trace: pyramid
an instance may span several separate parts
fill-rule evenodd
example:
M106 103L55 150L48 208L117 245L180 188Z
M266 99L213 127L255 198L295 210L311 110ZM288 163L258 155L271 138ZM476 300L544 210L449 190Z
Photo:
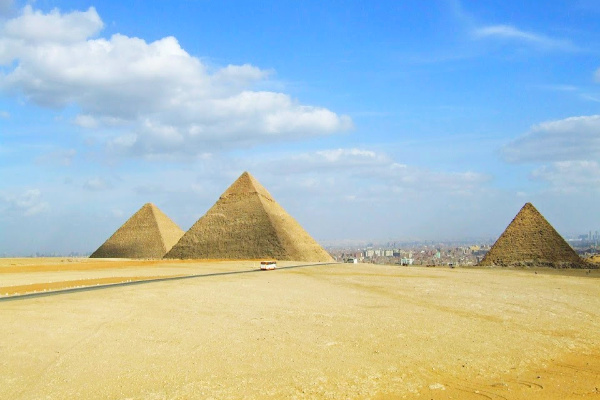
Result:
M220 197L216 203L192 226L172 249L166 254L164 258L197 259L267 259L315 262L328 262L334 260L272 197L266 189L254 178L248 172L244 172Z
M147 203L141 208L130 218L105 242L89 257L93 258L162 258L183 235L184 233L172 220L153 204Z
M586 266L583 261L569 245L536 209L531 203L527 203L522 208L478 265L483 266L540 266L558 268L581 268Z

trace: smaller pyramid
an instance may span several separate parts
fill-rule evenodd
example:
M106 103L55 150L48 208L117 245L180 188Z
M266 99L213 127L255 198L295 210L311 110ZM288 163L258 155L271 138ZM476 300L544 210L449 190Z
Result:
M172 249L166 254L164 258L197 259L267 259L315 262L332 262L332 258L272 197L266 189L248 172L244 172L220 197L216 203L192 226Z
M158 259L163 257L183 235L184 233L172 220L153 204L147 203L132 216L107 240L92 254L89 258L132 258L137 259L144 258Z
M581 268L586 267L583 261L569 245L537 210L531 203L527 203L522 208L478 265L483 266L500 266L504 267L525 266L537 266L559 268Z

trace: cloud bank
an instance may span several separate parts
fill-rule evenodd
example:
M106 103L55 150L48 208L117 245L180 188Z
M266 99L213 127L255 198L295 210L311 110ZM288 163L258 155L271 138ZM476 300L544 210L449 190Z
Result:
M600 158L600 115L570 117L565 119L545 122L534 126L527 133L506 145L503 149L503 155L508 162L547 162L570 161L582 161Z
M530 131L506 145L502 150L503 155L506 161L514 163L535 163L543 164L532 171L530 177L534 180L542 181L548 183L551 190L560 193L597 192L600 187L600 164L596 161L600 159L600 114L599 115L581 116L546 122L533 126Z
M38 189L29 189L17 195L13 194L0 194L0 210L3 210L2 214L9 215L11 214L19 216L30 217L45 212L49 209L49 204L42 200L42 192Z
M186 52L174 37L166 37L150 43L138 38L116 34L109 38L98 37L104 25L95 9L65 13L55 10L45 14L27 5L20 15L0 25L0 90L41 106L56 109L73 107L79 111L73 122L85 129L108 128L112 135L107 141L108 148L116 153L128 156L184 156L218 149L246 147L268 142L297 139L343 131L352 128L352 119L321 107L300 104L285 93L252 90L256 85L267 79L271 72L251 65L230 65L214 70Z
M395 198L399 192L421 195L435 193L449 195L471 195L477 193L491 179L489 175L470 171L459 172L436 171L425 168L398 163L389 154L358 148L337 148L286 156L274 160L278 166L277 170L270 173L282 175L282 179L296 180L295 176L304 176L300 181L308 188L323 193L331 189L345 193L344 188L357 195L353 198L369 200L368 192L382 191L376 196L382 200Z
M562 193L578 193L583 191L600 193L600 164L596 161L563 161L540 167L534 170L531 175L533 179L548 182L551 186L551 190Z

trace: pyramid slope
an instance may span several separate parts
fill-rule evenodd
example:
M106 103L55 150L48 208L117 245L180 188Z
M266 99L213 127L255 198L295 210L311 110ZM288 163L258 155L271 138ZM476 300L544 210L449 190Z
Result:
M543 266L557 268L578 268L585 267L584 262L570 246L535 208L531 203L526 203L478 265L485 266Z
M172 220L153 204L147 203L130 218L108 239L89 257L92 258L162 258L166 252L170 250L177 241L185 234Z
M162 238L164 251L160 258L174 246L179 240L185 232L174 222L165 214L157 207L151 204L154 216L159 230L160 236Z
M210 210L192 226L172 249L166 254L164 258L201 259L260 259L271 258L279 260L288 260L314 262L327 262L332 261L331 257L272 197L268 191L253 177L245 171L220 197Z

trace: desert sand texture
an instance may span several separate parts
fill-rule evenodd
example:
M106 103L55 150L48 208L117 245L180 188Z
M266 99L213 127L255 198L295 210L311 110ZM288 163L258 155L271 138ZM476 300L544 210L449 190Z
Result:
M365 264L331 264L285 269L199 277L33 297L0 299L0 398L15 399L183 399L266 398L369 399L599 399L600 393L600 271L433 268L384 266ZM0 279L10 275L14 284L23 285L38 273L60 275L64 281L73 281L86 271L88 280L107 276L105 272L121 270L127 276L158 276L251 269L256 263L89 260L51 261L27 265L27 260L9 260L0 265ZM70 269L56 270L62 264L69 264Z

